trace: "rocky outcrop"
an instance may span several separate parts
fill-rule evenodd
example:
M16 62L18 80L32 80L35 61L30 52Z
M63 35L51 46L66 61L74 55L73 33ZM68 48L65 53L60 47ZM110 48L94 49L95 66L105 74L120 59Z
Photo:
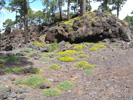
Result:
M98 12L92 12L90 11L81 17L77 17L72 19L69 21L65 21L58 24L58 26L50 28L47 32L46 39L44 40L51 42L53 42L56 38L59 41L66 40L72 42L77 42L75 43L84 42L95 42L103 40L107 38L111 40L114 39L123 40L127 42L131 41L131 31L127 23L127 22L119 20L118 18L113 15L109 14L111 13L102 12L104 13Z

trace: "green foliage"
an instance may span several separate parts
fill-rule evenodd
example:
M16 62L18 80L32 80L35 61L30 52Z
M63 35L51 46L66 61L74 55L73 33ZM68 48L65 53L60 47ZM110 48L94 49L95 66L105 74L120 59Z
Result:
M6 19L4 23L3 21L3 27L5 28L9 27L14 28L14 23L15 25L14 21L13 21L10 19Z
M0 89L4 89L9 87L4 86L0 86Z
M18 89L19 93L20 91L24 91L28 88L26 86L22 86Z
M28 56L31 57L35 54L35 51L30 51L32 52L28 53Z
M20 56L12 56L8 57L10 56L7 56L3 57L1 60L0 58L0 62L13 62L19 60L20 60Z
M19 52L25 52L29 51L29 52L34 50L31 48L23 48L19 50L21 51Z
M18 80L17 80L13 83L16 85L23 84L24 82L24 80L20 79Z
M47 69L52 69L56 70L60 69L60 66L56 64L54 64L48 67L50 68Z
M61 83L60 84L58 87L60 90L69 90L73 88L74 84L72 82L68 81L65 81Z
M123 19L126 20L129 24L129 25L133 26L133 16L128 16L128 15Z
M96 20L92 18L90 21L91 23L95 21Z
M80 58L84 58L89 57L87 55L83 54L77 56Z
M91 47L90 49L89 47L89 51L97 51L99 49L95 47Z
M40 58L39 60L44 62L49 61L49 59L45 57Z
M95 66L90 64L89 64L85 66L83 66L83 69L90 69L95 68Z
M88 49L91 51L96 51L101 48L106 48L106 46L101 43L96 43L98 44L93 44L91 48Z
M45 89L43 95L44 95L48 97L53 96L57 96L61 94L59 93L61 93L59 89Z
M83 67L89 65L87 61L80 61L82 62L75 63L74 66L79 67Z
M79 51L78 54L85 54L85 52L83 51Z
M0 69L3 65L4 64L0 64Z
M25 84L34 88L40 88L41 84L44 83L48 84L48 85L52 84L48 81L46 81L48 80L40 76L33 76L35 77L31 77L25 80L19 80L15 81L16 86L17 85L21 84Z
M52 42L50 45L46 45L47 48L48 46L49 51L52 52L55 50L59 49L59 46L56 39L53 44Z
M88 47L84 45L78 45L76 46L72 49L77 50L83 50L81 49Z
M66 56L64 57L60 57L59 60L65 62L70 62L75 60L73 59L75 58Z
M34 41L32 42L40 47L44 46L44 43L42 42Z
M82 16L92 15L96 14L94 13L96 12L90 11L88 12Z
M83 73L90 74L88 73L93 73L93 71L88 69L86 71L85 69Z
M37 68L34 68L30 70L30 74L31 73L35 74L42 73L42 70Z
M52 53L43 53L39 54L39 55L48 57L54 54Z
M6 72L20 72L24 70L25 69L17 67L13 68L8 67L3 70Z

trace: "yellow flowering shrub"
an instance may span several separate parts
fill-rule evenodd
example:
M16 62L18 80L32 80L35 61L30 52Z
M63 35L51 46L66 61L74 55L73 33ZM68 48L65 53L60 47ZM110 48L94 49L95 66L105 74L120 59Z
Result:
M75 63L74 66L79 67L83 67L89 65L87 61L80 61L82 62Z
M66 56L64 57L60 57L59 60L65 62L70 62L75 60L73 59L75 58Z

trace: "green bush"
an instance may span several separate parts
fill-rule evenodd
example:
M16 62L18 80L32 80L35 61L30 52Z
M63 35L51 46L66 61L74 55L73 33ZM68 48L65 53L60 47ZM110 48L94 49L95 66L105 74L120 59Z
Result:
M17 80L13 83L16 85L23 84L24 82L24 80L20 79L18 80Z
M69 90L73 88L74 84L72 82L68 81L65 81L61 83L60 84L58 87L60 90Z
M20 56L14 56L8 57L10 56L7 56L3 57L1 60L0 58L0 62L13 62L19 60L20 60Z
M37 68L34 68L30 70L30 73L37 74L38 73L42 73L42 70Z
M45 57L41 58L39 60L44 62L49 61L49 59Z
M44 83L48 84L48 85L52 84L48 81L46 81L48 80L40 76L33 76L35 77L31 77L25 80L19 80L15 82L16 85L21 84L25 84L34 88L40 88L41 84Z
M24 70L25 69L17 67L13 68L8 67L3 70L6 72L20 72Z
M89 74L89 73L93 73L93 71L91 70L84 70L84 73Z
M54 64L50 66L49 65L49 69L53 69L56 70L60 69L60 66L56 65L58 64Z
M80 58L84 58L89 57L87 55L83 54L77 56Z
M61 93L59 89L45 89L43 95L44 95L48 97L53 96L57 96L61 94L59 93Z
M0 64L0 69L3 65L4 64Z
M32 42L40 47L44 46L44 43L42 42L34 41Z
M95 66L90 64L87 65L82 68L85 69L90 69L95 68Z

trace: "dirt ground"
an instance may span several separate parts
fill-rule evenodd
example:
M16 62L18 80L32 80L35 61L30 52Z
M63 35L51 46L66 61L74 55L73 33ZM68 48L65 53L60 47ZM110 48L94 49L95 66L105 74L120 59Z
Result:
M16 66L27 68L33 67L42 69L43 72L37 75L40 75L50 80L53 80L51 81L52 85L51 88L57 88L60 83L67 80L72 81L74 84L74 88L68 91L62 91L60 95L58 96L49 97L43 96L43 89L35 89L27 86L29 92L24 94L27 96L24 100L133 100L133 48L123 49L112 44L108 47L97 51L89 51L88 48L84 48L83 50L88 57L86 58L81 58L80 61L86 61L97 66L93 69L93 73L87 74L83 73L83 69L81 68L75 67L74 64L78 61L68 62L62 62L52 57L48 57L50 60L46 62L39 61L29 57L25 57L20 61L12 63L8 63L4 65L9 67ZM37 74L23 73L11 73L3 72L3 69L1 69L0 78L0 85L11 86L12 90L15 91L20 87L18 85L14 85L14 81L10 80L15 77L15 80L29 78L27 77L36 76L36 75ZM52 64L57 64L61 66L62 67L58 70L49 70L48 67Z

